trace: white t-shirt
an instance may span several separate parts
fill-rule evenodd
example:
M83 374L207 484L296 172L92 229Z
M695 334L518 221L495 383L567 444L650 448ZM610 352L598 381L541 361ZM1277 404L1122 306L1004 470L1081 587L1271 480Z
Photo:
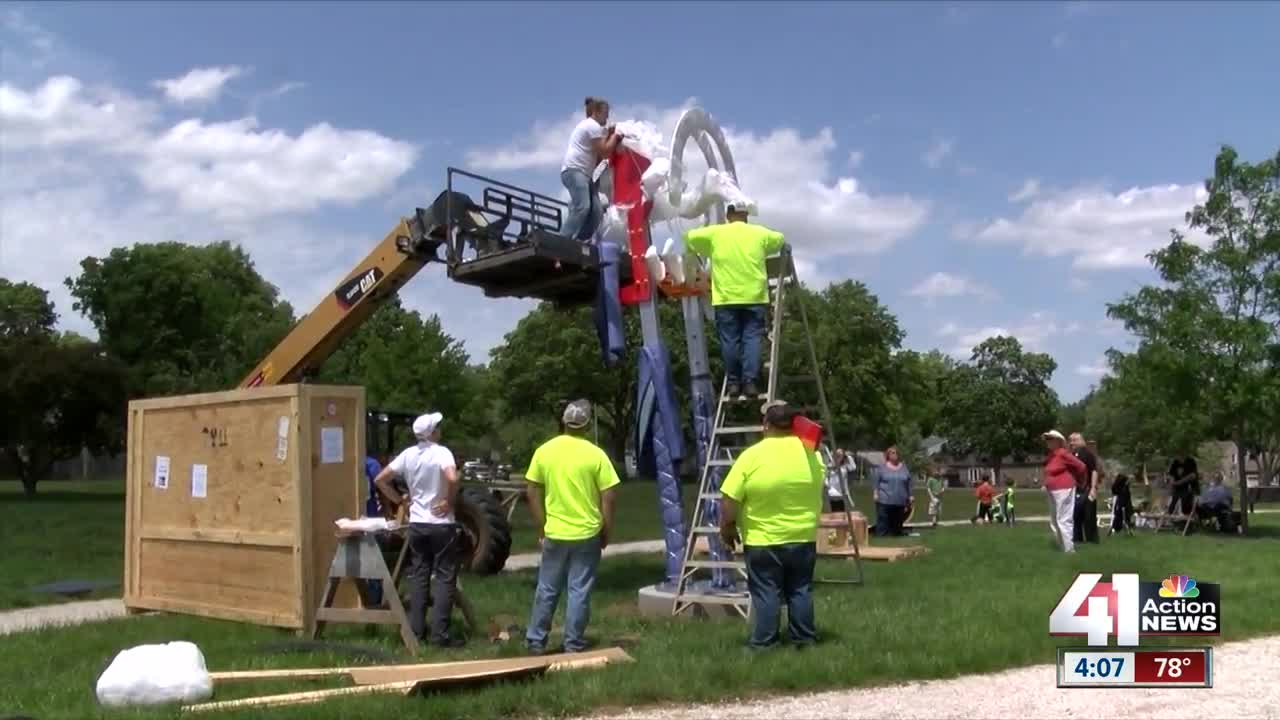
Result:
M598 163L593 146L593 141L604 136L605 128L592 118L588 117L580 121L571 134L562 166L562 172L567 169L577 169L583 171L591 178Z
M456 466L454 457L449 449L436 443L420 442L416 446L408 448L398 455L388 466L395 473L406 480L409 490L410 500L409 523L443 524L456 522L452 511L446 516L436 515L430 507L439 499L445 496L446 484L443 469Z

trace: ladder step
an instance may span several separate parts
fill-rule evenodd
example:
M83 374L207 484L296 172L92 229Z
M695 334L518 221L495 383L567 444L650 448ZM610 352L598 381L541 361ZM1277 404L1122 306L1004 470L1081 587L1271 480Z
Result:
M696 526L691 529L692 534L703 535L718 534L720 531L718 527L712 526Z
M745 570L745 562L741 561L719 561L691 560L684 563L685 568L731 569L740 569Z
M714 467L731 467L734 461L730 460L722 459L712 459L707 461L707 465Z
M709 492L707 493L700 493L698 496L699 499L712 500L718 500L722 498L722 494L718 492Z
M688 604L741 605L749 605L750 601L750 596L746 594L738 595L721 595L688 593L689 594L681 594L676 596L676 602Z
M761 426L751 425L746 426L725 426L717 428L712 432L717 435L763 433Z

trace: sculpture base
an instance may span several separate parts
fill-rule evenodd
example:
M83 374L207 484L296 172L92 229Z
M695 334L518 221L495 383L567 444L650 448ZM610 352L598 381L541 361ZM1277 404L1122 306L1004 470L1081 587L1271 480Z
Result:
M649 585L638 590L637 599L639 614L648 617L671 617L675 598L674 589L665 589L657 585ZM736 619L741 622L742 617L732 606L716 604L700 604L681 613L680 618L689 618Z

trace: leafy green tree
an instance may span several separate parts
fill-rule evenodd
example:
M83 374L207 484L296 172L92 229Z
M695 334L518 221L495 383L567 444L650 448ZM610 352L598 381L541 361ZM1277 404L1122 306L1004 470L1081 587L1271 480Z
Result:
M1231 439L1238 449L1240 496L1246 496L1246 449L1272 433L1266 426L1270 351L1280 340L1280 153L1255 165L1241 161L1233 148L1224 145L1215 160L1213 177L1206 181L1207 198L1186 215L1189 228L1200 232L1208 239L1203 247L1190 241L1177 229L1172 230L1172 243L1148 255L1160 278L1160 285L1148 285L1107 307L1109 315L1122 321L1142 343L1178 349L1179 359L1170 363L1178 376L1195 380L1171 386L1167 391L1178 405L1204 407L1216 439Z
M1052 426L1058 414L1057 396L1048 384L1057 364L1048 354L1025 352L1016 338L1000 336L987 339L974 348L970 362L954 369L947 378L943 394L943 427L951 450L960 454L974 454L990 463L998 474L1006 457L1026 456L1039 450L1041 434Z
M34 496L38 481L44 479L54 462L74 457L84 448L96 453L118 453L122 445L127 398L125 368L109 357L94 343L59 343L54 337L5 338L0 344L0 450L17 473L27 495Z
M447 418L450 444L466 452L475 426L466 411L479 388L474 374L468 366L468 357L462 342L445 333L437 316L433 314L424 318L418 311L405 309L398 296L390 298L361 324L322 365L316 377L318 383L364 385L368 407L411 413L439 411Z
M836 444L852 448L883 445L896 441L926 408L904 402L903 398L912 398L918 380L902 372L903 366L895 355L905 336L895 317L862 282L847 280L830 285L817 293L804 286L792 293L783 332L785 346L780 373L789 376L805 376L811 374L796 302L803 303L809 322L819 369L835 426L833 437Z
M113 249L105 258L91 257L82 260L80 275L64 281L76 301L72 307L89 318L98 332L100 343L109 353L130 368L133 392L148 396L229 389L286 334L294 319L290 305L279 298L277 289L262 278L243 249L225 242L202 246L173 242Z
M53 335L57 317L53 305L46 290L27 282L15 283L0 277L0 339L6 339Z

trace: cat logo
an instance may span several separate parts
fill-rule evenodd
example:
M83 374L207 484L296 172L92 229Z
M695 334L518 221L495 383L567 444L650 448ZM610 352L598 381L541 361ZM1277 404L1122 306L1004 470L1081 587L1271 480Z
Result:
M357 303L377 285L384 275L380 268L375 267L354 277L340 285L335 292L336 299L340 306L345 310L349 309Z

